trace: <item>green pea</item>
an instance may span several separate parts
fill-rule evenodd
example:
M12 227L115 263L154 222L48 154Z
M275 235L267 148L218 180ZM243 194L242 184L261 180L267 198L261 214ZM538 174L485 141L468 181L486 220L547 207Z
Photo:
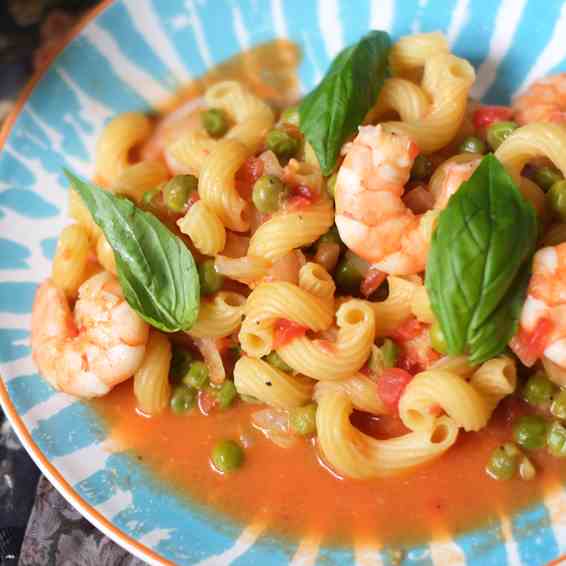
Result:
M300 146L300 141L284 130L278 129L273 129L267 134L266 141L267 148L275 153L276 156L281 159L289 159L296 154Z
M479 138L474 136L469 136L463 140L459 147L459 151L462 153L470 153L485 154L487 150L485 142Z
M213 259L207 259L198 265L201 295L208 295L217 292L222 288L224 281L224 276L218 273L216 270Z
M184 211L191 193L197 190L198 182L197 178L192 175L177 175L164 185L162 190L163 194L163 200L167 208L173 212L180 213Z
M486 472L493 478L497 480L510 480L516 475L518 468L520 453L519 449L513 443L506 443L494 450L491 455L486 467Z
M173 390L170 402L170 406L173 413L180 415L188 412L196 405L196 392L185 385L177 385Z
M516 420L513 426L513 432L514 440L521 446L527 449L536 449L543 448L546 442L547 424L544 418L537 415L525 415Z
M192 355L188 350L180 346L175 345L173 348L170 370L170 375L174 383L177 383L182 380L189 370L192 360Z
M288 190L284 183L276 176L270 175L264 175L257 180L254 185L252 195L252 200L257 210L263 213L272 213L278 210L288 193Z
M546 439L548 447L548 451L554 456L560 458L566 457L566 428L557 421L553 421L551 425L549 426Z
M223 136L228 129L229 124L227 115L223 110L216 108L211 108L201 113L201 122L203 127L209 135L215 138Z
M145 192L144 193L142 199L142 204L146 207L152 207L154 204L154 200L159 194L161 192L160 189L153 189Z
M267 363L280 370L287 373L292 373L292 368L282 360L282 358L278 355L276 351L273 351L264 358Z
M554 216L564 222L566 222L566 180L555 182L547 194L547 198Z
M284 110L281 115L281 122L293 125L298 127L300 122L299 111L297 106L292 106Z
M209 379L209 370L205 363L201 361L195 361L191 363L188 371L183 378L183 383L190 387L198 390L203 389L208 385Z
M302 407L297 407L290 410L289 415L289 423L292 430L297 434L304 436L311 435L316 432L316 416L317 406L315 403L311 403Z
M240 445L234 441L230 440L221 440L214 446L211 457L212 463L217 470L223 473L231 472L239 468L243 464L245 457L244 452Z
M438 352L444 354L448 354L448 345L444 334L437 320L432 325L430 329L430 336L432 348Z
M330 198L333 200L335 199L335 189L337 178L337 173L333 173L327 180L326 183L326 190Z
M397 361L399 353L399 348L393 340L386 338L380 348L383 356L383 362L385 368L392 368L396 366Z
M547 377L544 372L540 371L530 376L523 388L522 393L523 399L530 404L535 405L543 405L550 402L555 391L555 386Z
M562 420L566 420L566 390L560 390L558 394L554 398L551 405L550 410L551 414L555 417Z
M518 126L515 122L505 121L495 122L488 127L486 137L488 144L494 152Z
M328 231L319 238L318 242L319 244L328 243L343 245L343 243L341 239L336 225L333 225Z
M363 277L358 268L350 261L348 257L344 257L340 261L337 266L334 273L335 284L345 293L350 294L358 293Z
M235 386L233 382L229 380L225 380L221 387L215 391L215 396L219 406L221 409L225 409L229 407L237 397L237 391Z
M552 167L538 167L531 173L530 177L543 191L548 192L553 185L557 182L563 180L563 177L559 170Z
M432 163L430 159L424 155L420 154L416 158L413 164L411 172L411 179L419 181L427 179L432 173L433 167Z

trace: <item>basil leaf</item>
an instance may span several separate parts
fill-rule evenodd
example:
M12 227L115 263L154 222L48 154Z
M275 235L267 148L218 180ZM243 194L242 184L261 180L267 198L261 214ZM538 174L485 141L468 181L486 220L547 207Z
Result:
M197 319L200 297L200 290L198 272L192 255L182 240L169 231L155 216L138 208L128 199L114 195L82 180L70 172L65 170L66 175L104 233L115 254L118 277L127 302L141 317L154 327L167 332L172 332L189 329Z
M328 176L335 166L341 147L350 135L354 133L376 100L385 78L391 41L386 31L371 31L356 44L343 50L334 60L328 72L316 89L304 98L299 107L300 128L317 155L323 173Z
M437 227L433 235L426 272L426 285L432 308L445 336L451 356L468 352L471 363L480 363L501 353L516 330L517 322L524 299L529 275L530 261L535 249L537 234L537 219L533 207L527 202L503 167L493 155L487 155L472 176L451 198L445 210L440 214Z

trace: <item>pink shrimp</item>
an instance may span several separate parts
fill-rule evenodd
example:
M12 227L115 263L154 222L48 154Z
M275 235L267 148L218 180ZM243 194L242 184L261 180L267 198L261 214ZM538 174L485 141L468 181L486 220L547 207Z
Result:
M339 170L335 189L336 201L336 222L341 238L350 249L381 271L389 274L407 275L422 272L426 264L430 238L430 215L413 213L402 200L413 162L419 151L416 145L406 136L386 131L381 125L361 127L355 140L346 146L346 156ZM443 208L450 197L472 173L477 163L473 165L454 164L446 174L439 193L435 195L435 209Z
M530 86L527 91L517 97L513 103L513 109L515 113L515 120L521 125L533 122L550 122L566 124L566 73L562 73L539 80Z
M132 376L143 360L149 329L148 325L125 302L121 288L116 278L107 271L95 275L80 286L73 316L64 293L49 280L42 283L37 291L32 311L31 345L34 359L42 375L55 388L78 397L89 398L105 395L114 386Z
M566 242L559 245L540 249L534 256L531 278L525 303L521 314L519 330L516 336L512 339L510 346L525 365L531 366L539 359L548 360L562 369L566 368Z

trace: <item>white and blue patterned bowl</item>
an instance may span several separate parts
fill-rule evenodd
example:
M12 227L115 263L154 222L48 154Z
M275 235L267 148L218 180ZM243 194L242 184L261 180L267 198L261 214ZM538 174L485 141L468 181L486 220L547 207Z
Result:
M276 540L245 525L237 525L189 505L152 478L146 469L123 453L111 453L103 446L108 432L90 408L51 389L37 374L29 352L30 311L36 284L48 274L57 234L65 222L66 190L61 171L64 165L86 176L92 173L93 144L105 122L114 114L133 109L148 109L174 92L177 87L221 61L254 44L283 35L301 44L305 55L300 68L301 86L308 91L320 78L332 57L345 45L352 43L370 28L388 29L395 38L410 32L444 30L455 52L470 59L479 72L474 94L487 102L503 103L532 79L566 69L566 3L556 0L262 0L122 0L104 3L27 94L0 136L0 296L0 396L5 411L30 454L50 480L92 523L137 555L154 564L252 565L279 566L294 559L294 564L389 564L388 552L355 554L353 550L320 549L309 552L308 546ZM403 564L536 565L547 563L566 551L566 494L558 492L535 507L485 529L408 550Z

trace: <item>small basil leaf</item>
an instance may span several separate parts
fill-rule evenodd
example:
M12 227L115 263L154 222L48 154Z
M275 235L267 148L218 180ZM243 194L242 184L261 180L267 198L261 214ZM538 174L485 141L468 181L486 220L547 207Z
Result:
M148 323L163 331L170 332L189 329L197 319L200 297L199 277L193 257L184 243L164 226L155 216L138 208L128 199L114 195L80 179L68 171L64 172L104 233L115 254L118 277L128 304Z
M334 60L328 72L316 89L304 98L299 107L300 129L315 151L324 174L329 176L335 165L342 145L361 123L368 112L376 101L386 75L388 58L391 42L388 34L383 31L371 31L356 44L343 50Z
M493 155L487 155L469 180L451 198L445 210L440 214L437 227L433 235L426 271L426 285L435 315L443 331L451 356L468 352L471 363L480 363L502 352L515 331L521 306L524 300L531 258L534 252L537 235L537 220L533 207L527 202L503 167Z

